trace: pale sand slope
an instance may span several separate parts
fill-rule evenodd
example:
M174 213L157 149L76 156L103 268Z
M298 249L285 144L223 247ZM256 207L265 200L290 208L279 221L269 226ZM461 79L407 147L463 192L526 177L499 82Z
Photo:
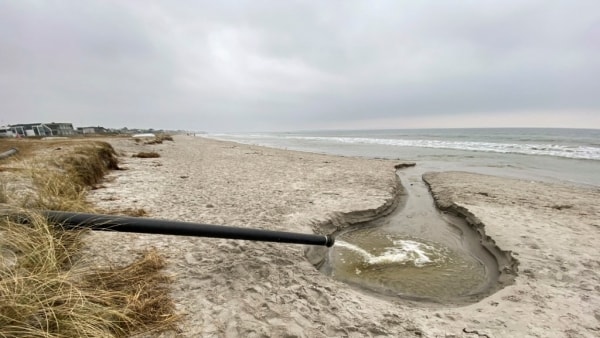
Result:
M455 310L457 321L479 323L473 327L494 336L583 337L600 337L600 188L575 188L570 186L511 179L460 172L425 174L425 179L431 186L435 201L443 208L453 204L465 208L485 225L486 234L494 239L500 248L512 251L515 258L519 260L519 274L515 284L476 304Z
M90 249L100 263L105 259L129 261L131 252L152 246L160 249L169 260L169 271L177 276L172 290L179 310L186 315L181 336L275 337L376 336L476 337L473 331L493 337L556 336L598 336L600 319L598 275L600 256L595 248L600 224L599 191L462 173L443 173L427 177L441 203L459 203L485 222L487 231L502 249L514 251L521 264L517 283L473 305L461 307L440 307L369 295L320 274L304 257L305 246L217 239L116 233L93 233L89 239ZM175 143L167 142L161 145L137 145L131 140L108 140L124 154L122 166L130 169L111 174L115 179L104 188L90 192L90 199L103 208L121 209L132 207L144 208L155 218L282 230L309 233L330 219L335 224L366 219L386 210L401 193L393 167L398 161L356 159L270 149L189 137L178 136ZM163 157L156 159L136 159L130 155L142 151L157 150ZM552 206L573 205L560 211ZM341 214L363 210L346 218Z

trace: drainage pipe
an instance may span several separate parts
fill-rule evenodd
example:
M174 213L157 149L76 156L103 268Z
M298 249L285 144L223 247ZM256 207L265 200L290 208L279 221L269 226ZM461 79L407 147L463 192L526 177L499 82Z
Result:
M0 153L0 159L4 159L14 155L19 152L17 148L12 148L2 153Z
M78 229L85 228L93 230L143 233L220 238L246 240L300 244L317 245L331 247L334 243L334 238L330 236L297 233L238 227L222 226L197 223L144 218L69 212L55 211L43 211L44 215L52 222L59 223L69 229Z

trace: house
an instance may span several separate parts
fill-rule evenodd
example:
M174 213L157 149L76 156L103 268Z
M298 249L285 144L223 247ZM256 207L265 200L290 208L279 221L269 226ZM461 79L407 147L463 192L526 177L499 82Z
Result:
M52 136L71 136L76 135L76 131L71 123L57 123L51 122L53 123L49 123L43 124L52 130Z
M98 126L94 127L79 127L77 128L77 132L81 134L96 134L107 133L108 131L106 128Z
M20 137L37 136L52 136L52 130L40 123L32 123L28 124L19 124L10 126L12 130L16 135Z
M16 135L11 128L12 127L6 126L0 126L0 137L15 137Z
M39 123L23 124L11 125L10 127L15 135L23 137L28 136L40 136L44 137L51 136L71 136L76 134L72 124L70 123L56 123Z

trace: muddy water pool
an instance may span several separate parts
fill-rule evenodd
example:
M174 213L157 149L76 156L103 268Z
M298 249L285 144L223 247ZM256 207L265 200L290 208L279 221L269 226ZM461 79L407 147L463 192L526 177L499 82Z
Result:
M335 234L336 244L325 253L317 265L321 272L333 278L371 292L419 300L446 303L475 301L487 295L497 284L499 273L498 263L493 253L481 245L481 238L463 219L438 211L428 190L421 178L422 172L417 168L409 168L397 172L406 191L404 198L390 215L364 224L359 224L345 229Z

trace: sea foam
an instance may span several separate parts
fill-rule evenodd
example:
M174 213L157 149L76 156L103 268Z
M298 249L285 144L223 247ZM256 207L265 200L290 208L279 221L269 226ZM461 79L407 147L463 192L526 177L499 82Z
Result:
M388 247L381 255L375 255L356 245L341 240L337 240L334 246L342 247L355 252L362 256L364 261L370 265L393 264L402 264L411 263L418 267L424 266L442 258L444 255L436 254L437 250L433 247L424 243L411 240L395 240L392 247Z
M350 137L332 137L310 136L287 136L288 139L293 139L311 141L323 141L350 144L367 144L408 147L434 148L473 151L504 153L511 153L531 155L541 155L563 157L567 158L600 160L600 148L589 146L573 146L553 144L502 143L488 142L460 141L436 140L412 139L392 139L372 138Z

